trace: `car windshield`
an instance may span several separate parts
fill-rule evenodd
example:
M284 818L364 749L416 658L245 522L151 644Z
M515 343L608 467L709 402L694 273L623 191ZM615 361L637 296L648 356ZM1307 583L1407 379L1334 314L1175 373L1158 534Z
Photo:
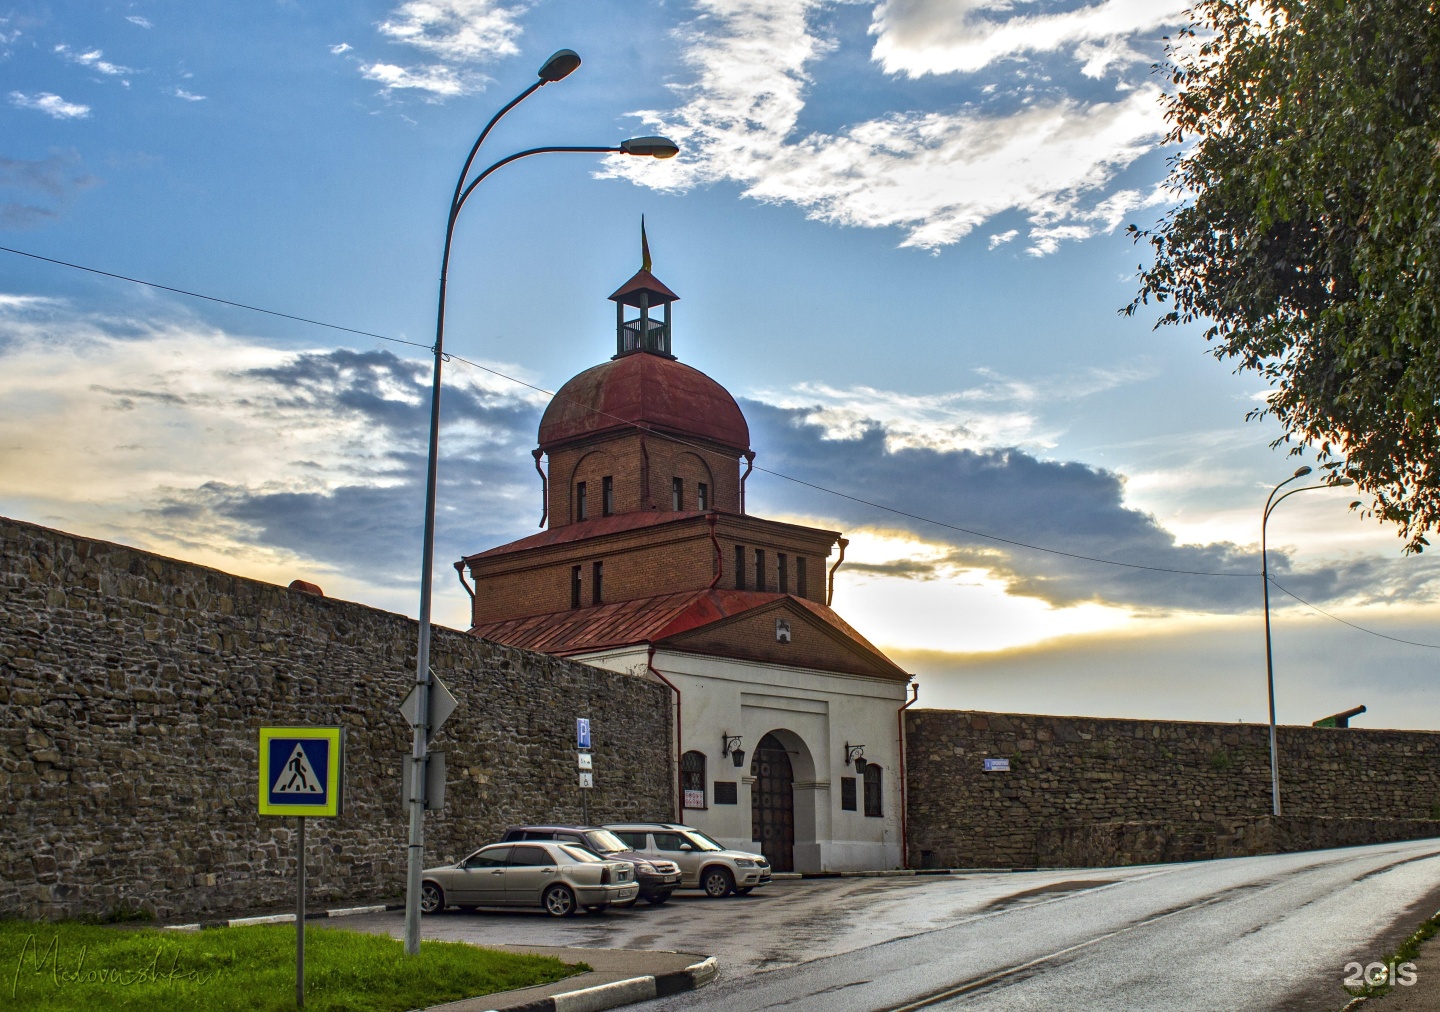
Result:
M594 863L601 862L602 859L589 851L577 846L571 845L561 845L559 848L563 853L578 863Z
M725 849L718 843L699 831L693 830L688 830L685 835L688 840L699 850L703 852L720 851Z
M604 830L596 830L584 833L586 840L591 849L601 854L621 852L631 849L624 842L612 832Z

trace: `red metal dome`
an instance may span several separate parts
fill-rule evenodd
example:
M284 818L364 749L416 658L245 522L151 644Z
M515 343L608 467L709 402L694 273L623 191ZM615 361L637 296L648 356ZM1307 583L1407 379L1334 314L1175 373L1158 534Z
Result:
M646 353L629 354L584 371L567 382L554 397L544 413L539 428L539 445L544 450L576 439L628 428L638 425L681 436L690 436L716 443L742 454L749 450L748 425L736 401L719 383L697 370L674 359Z

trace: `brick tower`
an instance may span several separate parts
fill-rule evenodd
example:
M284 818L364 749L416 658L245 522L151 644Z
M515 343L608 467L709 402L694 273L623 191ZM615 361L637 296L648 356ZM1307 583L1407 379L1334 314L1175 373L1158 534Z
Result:
M719 383L674 357L672 307L679 297L653 275L642 224L642 268L608 298L616 304L615 355L564 383L542 416L535 459L543 484L543 532L461 559L455 568L473 581L472 633L483 638L656 678L677 690L676 817L708 809L710 750L730 759L737 730L755 722L754 742L790 742L807 758L814 734L748 717L740 686L764 687L771 700L794 699L810 725L819 711L857 715L848 741L865 741L862 727L872 727L875 759L896 757L894 706L903 699L909 676L828 607L828 559L847 543L837 532L757 518L745 511L745 480L753 460L748 425L736 401ZM790 787L751 793L757 806L753 819L712 817L699 820L723 837L766 845L778 868L834 866L889 866L898 852L893 830L866 828L852 840L821 840L819 810L792 825L783 844L763 798L789 797ZM827 757L796 759L806 791L828 791ZM737 781L714 781L716 806L744 804ZM722 739L720 749L680 751L681 733L686 741ZM871 762L877 800L881 766ZM831 746L820 739L812 747L828 755ZM701 710L692 690L711 701Z

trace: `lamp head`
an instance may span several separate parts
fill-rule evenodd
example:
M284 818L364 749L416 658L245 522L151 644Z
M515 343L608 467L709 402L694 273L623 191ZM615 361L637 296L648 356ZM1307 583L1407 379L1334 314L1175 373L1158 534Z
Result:
M730 751L733 763L736 768L743 768L745 764L745 758L746 752L742 749L737 748Z
M1308 466L1302 466L1294 472L1293 477L1302 477L1312 473L1312 468Z
M674 157L679 151L678 145L668 138L657 136L633 138L622 141L619 146L620 150L624 153L638 156L647 156L663 159Z
M866 759L862 756L857 756L854 760L854 768L857 776L863 776L868 764Z
M569 49L562 49L553 54L547 59L538 72L538 76L542 83L546 84L561 80L566 77L579 67L582 61L578 54Z

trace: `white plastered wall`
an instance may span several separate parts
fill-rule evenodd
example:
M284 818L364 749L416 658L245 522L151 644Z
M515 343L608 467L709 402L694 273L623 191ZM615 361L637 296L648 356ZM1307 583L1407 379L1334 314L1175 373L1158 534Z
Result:
M706 809L685 809L682 819L728 846L758 852L752 835L750 757L763 735L775 732L790 753L795 782L795 869L804 872L890 869L902 865L900 754L898 710L906 698L906 686L898 681L663 650L655 652L653 663L680 691L682 748L706 754ZM841 776L855 776L845 762L845 744L864 745L864 757L882 768L883 817L865 816L863 782L857 784L857 811L841 811ZM645 647L583 655L576 659L605 668L649 677ZM747 755L742 769L722 754L722 734L739 735ZM714 782L737 781L737 805L715 805Z

